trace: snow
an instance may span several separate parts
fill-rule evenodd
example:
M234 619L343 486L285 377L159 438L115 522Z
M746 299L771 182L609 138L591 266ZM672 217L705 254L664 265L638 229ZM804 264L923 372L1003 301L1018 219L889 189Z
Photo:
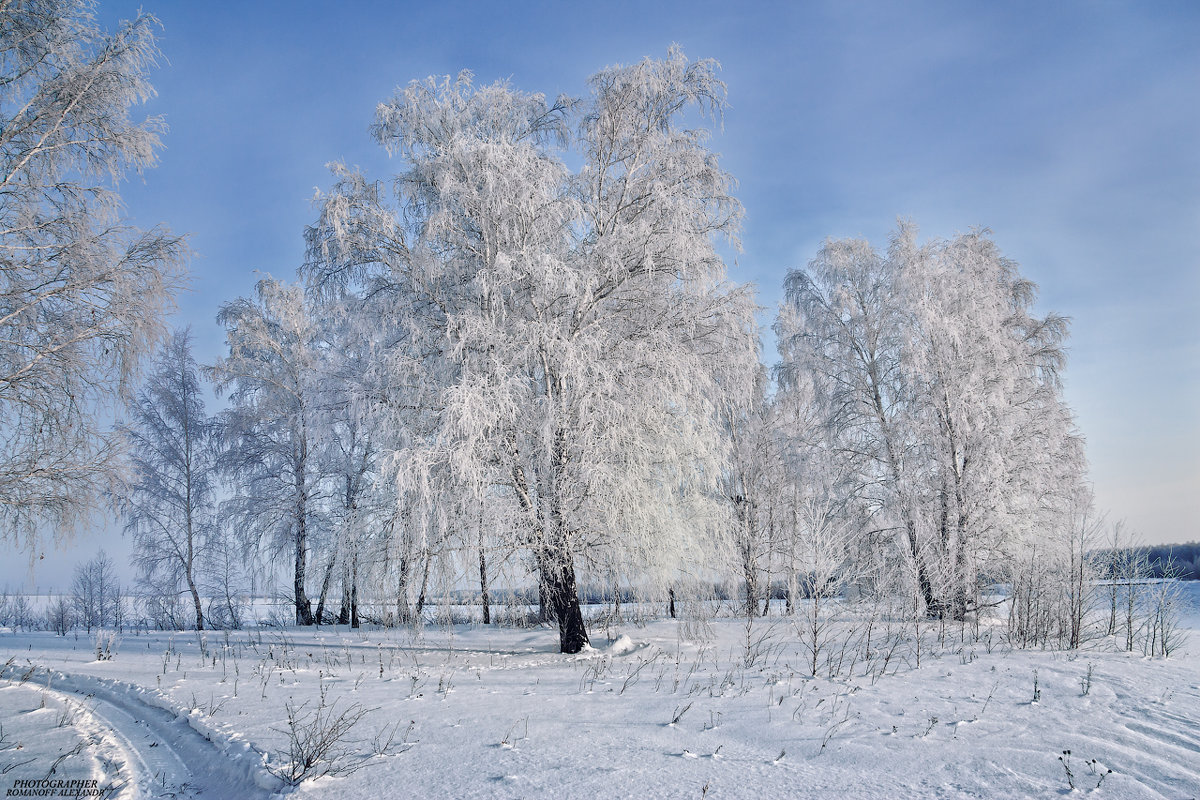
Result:
M0 694L5 738L23 743L21 751L0 750L0 766L34 759L0 776L0 792L15 778L42 778L58 756L83 738L88 745L56 769L70 779L95 778L122 787L120 797L154 796L150 782L192 781L183 795L228 796L230 781L239 781L239 792L284 790L275 775L286 762L287 703L311 713L324 703L337 714L360 704L365 715L344 738L347 774L306 779L289 791L297 798L480 797L784 796L791 797L1043 797L1056 794L1120 798L1192 797L1200 791L1200 615L1193 610L1183 619L1192 636L1177 657L1156 659L1116 651L1116 641L1099 638L1080 651L1009 650L998 629L922 625L919 658L911 622L883 668L883 650L835 676L806 674L810 656L791 618L713 619L702 642L682 636L695 625L668 619L591 630L594 648L573 656L558 654L555 631L470 625L397 630L263 629L236 632L125 634L110 660L97 660L93 639L44 633L0 633L0 659L8 661ZM59 708L91 694L70 724L56 727ZM834 647L863 630L842 622L833 638ZM154 709L168 709L168 721L141 726ZM180 755L192 777L161 765ZM1200 606L1200 586L1189 584L1194 609ZM1062 758L1068 749L1073 791Z
M15 785L10 779L16 776L54 781L67 780L88 781L94 788L122 786L128 778L121 768L122 754L104 737L103 728L80 701L46 688L45 683L10 681L0 687L0 769L5 770L0 782L6 792Z
M212 741L203 727L191 726L192 715L180 712L167 698L147 693L142 687L123 681L26 665L9 664L0 673L5 680L0 701L6 719L16 720L16 729L8 737L19 744L12 750L21 756L7 758L3 765L15 780L95 780L94 789L130 797L160 797L169 787L183 796L222 795L235 788L241 798L265 797L281 786L278 780L261 781L260 759L250 746L238 748ZM37 695L39 706L30 709L27 697ZM60 764L56 758L65 752L66 756Z

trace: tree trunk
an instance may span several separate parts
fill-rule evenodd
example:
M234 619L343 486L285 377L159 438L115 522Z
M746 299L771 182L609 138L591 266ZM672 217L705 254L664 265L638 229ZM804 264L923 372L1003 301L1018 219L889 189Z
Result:
M491 624L490 616L489 595L486 563L484 551L481 546L479 555L480 563L481 602L482 604L482 620L484 625Z
M776 549L769 529L768 528L767 547L767 560L765 572L763 576L763 602L760 617L768 617L773 592L772 587L772 557Z
M230 592L228 582L224 588L226 610L228 615L228 625L233 628L236 629L241 627L239 616L236 609L233 596Z
M539 601L558 620L560 637L560 653L571 654L580 652L589 642L580 607L572 556L568 546L562 513L557 504L553 489L549 489L549 513L540 526L533 531L534 552L539 574ZM513 464L512 473L519 502L527 513L536 511L520 461ZM556 469L561 469L565 458L565 448L562 443L564 433L561 429L556 431L554 464Z
M1107 631L1107 635L1111 636L1116 634L1117 626L1117 614L1119 594L1118 586L1115 580L1115 570L1110 569L1109 576L1110 586L1109 584L1110 613Z
M546 553L540 561L546 565L547 573L543 577L548 591L550 604L559 625L560 645L560 652L567 654L579 653L590 642L582 617L573 565L569 556L560 547L557 553Z
M735 511L736 523L740 530L740 539L739 548L742 564L745 593L745 599L743 610L747 617L752 618L758 615L757 602L759 591L756 559L755 558L752 525L753 517L750 510L748 499L741 495L730 497Z
M343 565L341 585L341 601L337 620L337 624L342 625L348 624L350 620L351 592L351 586L350 567L349 563L344 560Z
M324 613L327 602L329 590L331 585L333 572L336 565L336 552L331 557L324 574L315 617L315 625L321 625L324 619Z
M920 556L916 541L915 533L909 538L911 551L915 564L920 595L924 603L926 616L931 619L940 619L945 613L944 603L935 594L928 570Z
M296 613L296 624L304 626L313 625L311 602L305 593L306 565L306 527L303 515L299 520L295 544L294 579L294 598Z
M950 609L952 620L960 622L965 621L970 601L970 597L968 573L968 564L965 532L959 531L954 554L954 583Z
M478 528L479 565L482 611L482 620L485 625L490 624L490 613L488 581L483 526L483 505L481 501Z
M408 554L403 554L400 559L396 598L396 625L402 625L408 622L410 617L410 612L407 593L411 567Z
M351 573L350 608L350 627L357 630L360 626L357 579L358 571L358 561L357 556L354 557Z
M188 587L193 600L195 612L196 624L196 630L200 631L204 630L204 623L202 605L197 586L194 581L191 574L187 576Z
M195 580L195 536L193 524L193 508L194 502L192 490L191 466L192 460L191 445L192 441L188 424L188 418L185 414L184 425L184 445L185 449L184 466L185 496L184 500L186 547L184 570L186 582L194 604L197 631L204 630L204 624L202 606Z
M307 494L303 483L304 479L305 446L302 442L297 479L299 484L297 495L297 509L294 562L294 600L296 612L296 624L306 626L314 624L311 603L305 591L307 543Z
M427 550L425 554L421 586L416 606L415 613L417 617L420 617L423 611L426 600L427 591L432 559L432 554Z
M672 619L676 619L675 596L673 588L668 588L668 609L669 615Z
M969 533L969 517L966 504L966 487L967 473L971 463L968 455L963 455L960 467L958 459L958 449L951 439L951 454L954 459L954 468L955 499L957 507L957 524L955 530L952 593L950 603L951 618L960 622L965 620L971 591L968 586L968 570L967 545Z
M787 580L785 595L785 614L792 617L796 611L796 602L799 597L799 581L797 575L797 569L793 556L789 560Z
M751 554L747 545L742 550L745 593L745 600L743 609L747 617L753 617L757 615L757 601L759 590L757 583L757 575Z

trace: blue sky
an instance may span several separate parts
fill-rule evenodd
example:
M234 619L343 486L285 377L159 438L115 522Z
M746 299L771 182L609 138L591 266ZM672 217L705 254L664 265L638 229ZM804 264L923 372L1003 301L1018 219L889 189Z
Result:
M881 245L899 215L914 218L925 236L949 236L976 226L990 226L1001 249L1041 286L1041 306L1074 318L1067 394L1086 437L1099 504L1151 542L1200 538L1200 3L1042 3L542 3L268 2L210 3L109 0L98 11L107 27L143 8L161 19L164 62L153 78L159 95L147 107L170 124L159 167L123 189L130 216L142 227L161 222L191 235L193 290L180 300L179 323L193 325L201 362L219 354L223 335L214 320L218 305L252 289L256 270L290 278L303 254L302 229L313 217L312 193L329 185L326 162L343 159L381 177L390 173L387 158L366 134L376 105L409 80L472 69L480 83L505 78L527 92L582 94L587 76L605 65L663 55L674 41L692 58L718 58L729 90L729 110L712 144L737 179L747 218L732 278L758 284L761 304L773 310L787 269L805 265L825 237L864 236ZM96 534L48 561L67 564L91 554L112 535ZM108 542L109 552L124 553L128 543Z

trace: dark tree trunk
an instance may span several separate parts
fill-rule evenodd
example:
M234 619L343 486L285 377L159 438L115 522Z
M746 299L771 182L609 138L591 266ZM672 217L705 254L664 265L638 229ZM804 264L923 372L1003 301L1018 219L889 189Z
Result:
M329 590L331 586L333 572L336 565L336 554L331 557L324 574L315 617L315 624L319 626L323 623Z
M294 580L294 599L296 611L296 624L304 626L313 625L313 619L311 603L305 592L306 564L306 530L305 521L302 516L299 521L295 545Z
M946 612L945 604L935 593L928 569L922 557L914 519L909 509L905 508L903 512L909 552L913 560L917 578L918 588L921 598L924 603L926 616L931 619L941 619Z
M299 434L298 451L295 455L293 476L296 488L296 523L294 563L294 599L296 611L296 624L306 626L314 624L311 603L306 593L305 588L307 561L307 492L306 475L307 443L306 434L303 428L303 413L301 413L301 429Z
M480 572L482 615L482 620L485 625L490 624L490 612L488 582L485 555L481 547L479 556L480 560Z
M968 529L969 521L966 503L966 490L964 485L969 464L969 460L964 456L962 461L961 474L955 476L956 499L958 507L958 518L954 545L953 590L951 605L952 618L957 621L965 620L968 607L973 591L969 577L967 544L969 533Z
M415 610L415 616L420 617L423 611L426 601L427 591L432 559L432 555L428 550L425 554L421 586Z
M940 543L939 560L945 570L953 548L949 508L950 504L948 488L943 477L942 481L939 526L939 537ZM955 586L954 580L955 576L954 570L950 568L949 586L944 575L942 581L942 588L943 595L939 609L942 613L937 616L953 615L953 601Z
M918 555L913 555L916 562L917 574L919 590L926 607L926 616L931 619L940 619L945 615L946 610L941 599L935 595L931 580L926 567Z
M560 653L571 654L580 652L589 642L580 607L572 556L564 523L564 517L554 490L550 489L544 495L549 498L548 514L540 520L545 527L538 526L533 532L534 550L539 576L539 602L543 609L552 612L559 625ZM523 469L518 461L512 467L514 483L521 506L527 512L536 512ZM566 450L563 441L566 434L560 428L555 435L555 464L560 470L565 462Z
M560 652L567 654L579 653L590 642L582 617L573 565L569 556L564 553L546 554L540 561L548 567L543 582L546 586L550 605L558 622L560 639Z
M202 605L197 586L189 573L187 581L190 593L192 597L194 605L196 630L200 631L204 630L204 623Z
M759 592L757 565L755 557L752 526L753 516L748 499L744 496L738 495L730 498L734 507L737 523L740 529L741 539L739 548L741 557L745 590L744 614L751 618L758 615L757 603Z
M337 624L342 625L348 624L350 620L351 590L351 581L348 564L344 564L342 572L341 599L337 620Z
M752 573L748 573L745 582L745 599L743 611L748 618L752 618L757 616L758 610L757 602L758 592L758 588L753 578L751 577Z
M676 618L675 595L673 588L668 588L668 609L669 615L672 619Z
M359 628L357 583L358 567L358 557L356 552L348 558L343 559L342 598L338 618L338 624L349 624L351 628Z
M483 624L490 624L490 611L488 582L483 525L483 505L481 501L478 528L479 565Z

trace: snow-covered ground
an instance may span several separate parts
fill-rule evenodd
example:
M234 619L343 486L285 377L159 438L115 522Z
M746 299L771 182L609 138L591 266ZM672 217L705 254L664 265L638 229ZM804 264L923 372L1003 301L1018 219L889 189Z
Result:
M268 629L225 633L124 635L101 661L94 636L0 633L0 660L7 662L0 685L0 795L26 780L92 781L111 796L254 797L286 790L301 798L484 797L1041 797L1072 793L1115 798L1200 797L1200 615L1190 609L1183 620L1191 640L1169 660L1119 652L1104 638L1078 652L1011 650L999 632L873 621L870 655L864 645L865 621L828 627L816 678L811 675L810 639L792 618L711 621L699 640L692 624L670 620L592 628L593 651L570 657L555 653L557 637L551 630L430 625L422 630ZM340 774L306 778L290 789L296 759L289 757L289 706L299 744L321 725L358 721L340 734L315 771L331 766ZM1200 586L1190 585L1195 609Z

